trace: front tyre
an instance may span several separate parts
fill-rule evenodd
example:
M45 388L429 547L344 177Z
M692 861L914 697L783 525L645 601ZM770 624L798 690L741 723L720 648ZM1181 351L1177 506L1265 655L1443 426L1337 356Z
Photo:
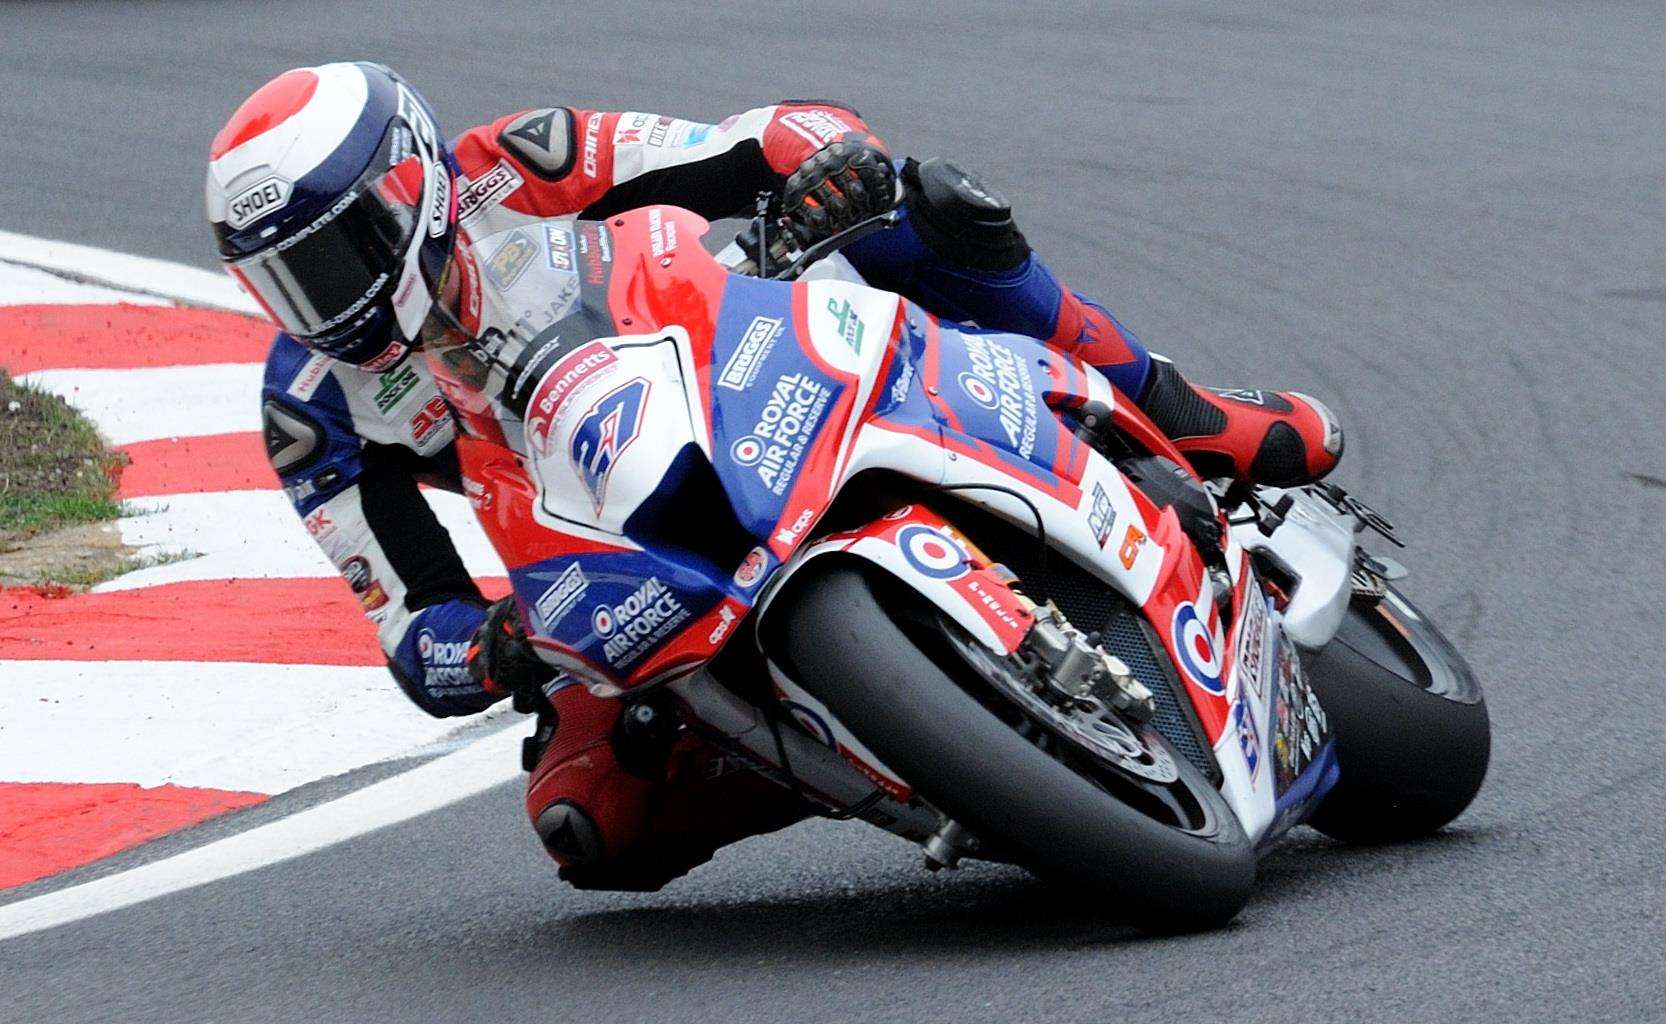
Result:
M1470 804L1484 780L1490 757L1490 723L1481 690L1465 660L1434 626L1391 587L1382 598L1356 598L1331 644L1304 660L1309 681L1335 732L1340 779L1308 821L1314 828L1338 840L1360 843L1388 842L1426 836L1452 821Z
M1175 828L1136 808L1032 742L991 710L926 653L886 610L869 579L855 565L833 561L809 570L787 603L783 638L792 675L884 762L910 783L927 801L1016 861L1103 904L1107 910L1149 931L1175 932L1217 927L1230 921L1246 902L1255 878L1254 850L1221 795L1184 758L1175 758L1203 806L1207 827Z

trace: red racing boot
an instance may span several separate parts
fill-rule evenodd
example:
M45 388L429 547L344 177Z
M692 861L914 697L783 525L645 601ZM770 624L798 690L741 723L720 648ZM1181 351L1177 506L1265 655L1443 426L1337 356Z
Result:
M1230 477L1258 484L1287 487L1311 483L1328 474L1337 464L1344 450L1343 434L1334 416L1320 401L1296 392L1279 392L1256 389L1215 389L1190 385L1170 361L1153 356L1150 366L1150 379L1138 404L1188 458L1204 477Z
M678 728L674 716L635 704L628 722L624 702L594 697L582 685L569 685L549 698L557 723L531 770L526 798L527 811L546 850L560 866L559 878L580 889L654 891L710 859L717 849L744 838L784 828L806 816L808 808L788 790L765 779L694 734Z

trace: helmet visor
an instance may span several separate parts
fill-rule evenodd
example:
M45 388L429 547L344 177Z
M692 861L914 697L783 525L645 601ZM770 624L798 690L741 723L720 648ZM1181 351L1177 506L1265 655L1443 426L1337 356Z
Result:
M302 339L322 335L343 328L392 291L401 278L407 254L421 218L425 179L425 159L412 144L412 134L400 121L394 121L364 175L324 216L276 245L230 265L231 270L285 332Z

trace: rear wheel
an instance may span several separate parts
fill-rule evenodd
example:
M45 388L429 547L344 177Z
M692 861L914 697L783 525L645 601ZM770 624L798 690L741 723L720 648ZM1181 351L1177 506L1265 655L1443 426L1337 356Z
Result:
M1340 778L1308 823L1337 840L1366 843L1407 839L1430 834L1456 818L1470 803L1483 783L1490 757L1490 723L1481 690L1464 658L1416 608L1391 588L1380 598L1356 598L1333 641L1305 662L1308 678L1335 732Z
M1247 900L1255 875L1254 851L1220 793L1152 729L1137 729L1137 748L1111 758L992 687L984 671L961 659L953 643L932 644L901 624L912 595L850 563L829 562L808 570L788 602L782 637L793 676L884 762L910 783L922 797L1011 859L1055 881L1078 888L1112 912L1147 930L1171 932L1216 927L1232 919Z

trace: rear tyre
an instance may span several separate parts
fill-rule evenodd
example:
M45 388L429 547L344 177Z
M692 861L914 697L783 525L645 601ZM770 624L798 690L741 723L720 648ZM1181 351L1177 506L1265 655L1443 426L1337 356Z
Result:
M897 771L921 796L989 844L1039 874L1075 888L1114 914L1148 931L1179 932L1217 927L1230 921L1246 902L1255 878L1254 850L1222 797L1196 769L1175 754L1188 786L1203 804L1198 825L1187 831L1172 827L1134 808L1017 732L926 654L885 608L869 580L855 564L833 562L807 570L788 602L781 634L793 675L889 767Z
M1334 730L1340 776L1338 784L1321 802L1308 824L1336 839L1356 843L1379 843L1426 836L1455 819L1468 806L1482 785L1490 758L1490 723L1480 688L1465 660L1427 619L1392 588L1381 600L1355 599L1335 639L1318 654L1304 659L1308 678Z

